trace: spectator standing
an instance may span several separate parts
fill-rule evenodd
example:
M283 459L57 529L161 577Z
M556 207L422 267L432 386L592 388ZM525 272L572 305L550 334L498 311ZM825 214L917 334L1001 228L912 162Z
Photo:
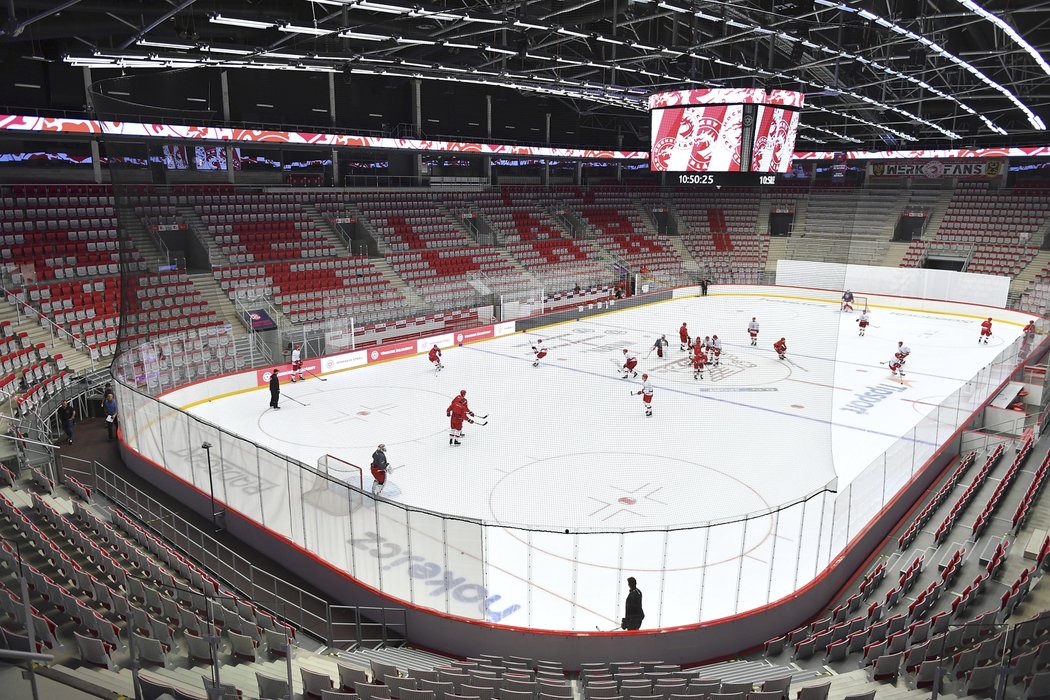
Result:
M269 406L274 409L279 409L280 385L278 370L277 368L273 368L270 373L269 383L270 399Z
M116 428L118 427L118 412L117 403L114 395L112 391L108 391L105 396L102 403L102 408L105 414L108 440L111 441L115 439Z
M638 630L640 627L644 618L644 613L642 605L642 592L637 588L636 579L633 577L628 577L627 581L629 589L625 605L625 614L620 627L625 630Z
M58 411L58 416L62 424L63 429L66 435L68 444L73 444L74 440L74 422L77 416L75 408L69 404L68 399L64 399Z

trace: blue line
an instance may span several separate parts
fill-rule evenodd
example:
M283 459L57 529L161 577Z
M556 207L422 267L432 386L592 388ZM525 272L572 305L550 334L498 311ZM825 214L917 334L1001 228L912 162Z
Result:
M766 407L762 407L707 395L699 394L684 390L661 386L661 390L717 402L771 413L797 419L801 419L851 430L892 438L898 440L905 440L915 443L939 447L938 443L917 439L910 439L905 436L857 427L839 423L832 421ZM483 349L474 345L463 345L465 349L524 362L532 362L527 358ZM579 373L603 379L613 379L606 375L573 367L558 365L546 365L555 368Z

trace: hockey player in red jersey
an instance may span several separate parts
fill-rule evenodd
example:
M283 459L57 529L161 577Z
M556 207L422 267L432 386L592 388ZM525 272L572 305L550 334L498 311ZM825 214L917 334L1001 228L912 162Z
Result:
M680 340L680 351L686 351L690 345L691 339L687 327L687 325L684 321L679 330Z
M785 338L782 337L781 339L777 341L773 344L773 348L777 353L779 359L783 360L786 358L787 346Z
M435 368L437 372L444 368L440 358L442 354L440 348L435 343L429 352L429 360Z
M652 408L651 404L653 396L653 387L649 379L649 375L646 373L642 373L642 388L635 392L631 392L635 395L641 395L644 403L647 417L652 416Z
M621 369L623 373L623 379L627 378L628 374L632 374L635 377L639 376L635 369L638 363L637 357L627 349L623 349L624 363Z
M886 363L890 369L892 374L901 378L905 376L903 369L903 361L896 356Z
M447 415L450 419L450 434L449 445L461 445L459 438L463 437L462 429L464 421L470 423L474 423L472 418L475 414L470 410L466 397L466 390L461 390L460 394L453 399L446 412Z
M1029 322L1022 330L1024 340L1022 341L1025 343L1030 343L1033 341L1036 334L1036 328L1034 320L1030 320Z
M981 330L979 339L979 343L983 342L987 344L989 338L992 334L992 319L990 316L987 320L981 323Z
M691 359L691 363L694 370L694 380L703 379L703 371L708 360L708 356L703 351L702 347L697 343L694 347L694 351Z
M547 356L547 350L544 348L542 339L538 339L532 346L532 351L534 355L534 360L532 364L533 367L538 367L541 360Z

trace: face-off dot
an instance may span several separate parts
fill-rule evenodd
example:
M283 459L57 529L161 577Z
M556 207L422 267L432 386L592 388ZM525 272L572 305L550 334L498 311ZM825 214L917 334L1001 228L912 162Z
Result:
M618 499L618 502L625 505L633 505L637 503L636 499L626 496Z

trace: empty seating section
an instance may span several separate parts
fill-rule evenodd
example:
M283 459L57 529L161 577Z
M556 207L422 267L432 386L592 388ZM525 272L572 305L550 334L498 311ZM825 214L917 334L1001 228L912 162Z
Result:
M302 206L294 194L214 194L194 198L194 209L233 264L261 261L322 258L337 255L337 251Z
M370 221L380 237L394 252L439 248L461 248L473 245L472 241L461 227L442 206L441 200L437 194L400 192L396 193L379 193L357 194L349 196L354 203Z
M987 183L964 182L955 190L937 232L935 240L973 246L972 258L965 271L1012 276L1020 272L1033 258L1041 241L1032 239L1046 224L1050 216L1050 192L1044 189L1015 188L1007 191L989 191Z
M680 274L683 269L681 258L664 236L657 234L608 234L597 236L595 240L614 255L624 260L634 268L640 270L646 269L655 274Z
M83 194L68 194L70 186L41 185L6 188L0 201L0 269L17 282L59 280L119 273L120 252L117 233L117 217L109 188L85 189ZM124 260L137 266L141 263L133 249L124 249Z
M13 407L20 416L32 411L40 402L72 384L73 375L66 368L61 355L51 356L44 343L34 344L28 339L28 332L14 332L9 321L5 321L0 324L0 394L3 398L14 397Z
M129 665L132 652L143 669L166 675L164 684L155 676L144 677L144 690L160 686L185 686L189 678L200 695L200 675L209 676L212 652L207 638L217 635L216 657L226 670L244 658L240 652L246 648L266 655L284 655L289 638L295 644L296 630L241 595L221 585L197 565L116 508L104 519L89 505L90 490L70 479L73 495L65 495L38 470L33 470L31 484L8 486L0 496L0 528L4 535L0 548L0 609L3 619L0 637L11 648L29 649L20 591L19 573L28 582L33 630L39 651L60 650L68 645L79 658L54 669L63 675L98 667L115 672ZM130 688L130 674L112 674L107 681ZM194 673L167 673L177 665ZM96 676L81 676L82 680L98 682Z
M89 280L32 285L22 288L15 296L18 300L35 308L94 354L105 356L114 352L121 315L121 303L128 304L123 310L126 339L130 340L221 325L217 316L183 272L163 272L154 274L138 274L129 278L129 290L122 290L120 276L99 277Z
M1050 309L1050 262L1042 268L1024 291L1018 305L1020 310L1043 315L1047 314Z
M424 250L387 255L387 259L398 274L416 289L426 301L446 307L446 302L467 302L478 294L479 290L470 284L470 278L477 277L492 291L497 293L523 290L530 286L530 281L506 256L504 252L491 248L472 248L452 250Z
M764 268L769 246L768 236L757 235L760 193L745 189L727 191L724 187L721 191L701 193L689 192L677 192L674 203L679 219L685 226L683 241L687 249L702 266L722 279L739 282L752 281Z
M598 259L598 252L593 243L582 239L573 239L566 227L547 211L545 201L534 199L530 191L504 188L498 191L463 195L465 202L472 202L481 216L512 255L549 290L567 290L578 284L582 286L607 282L612 279L612 271Z
M917 267L921 265L923 261L929 245L927 241L921 240L912 240L900 264L900 267Z
M406 303L404 297L367 258L329 258L309 261L257 263L214 267L213 272L221 287L233 297L240 290L252 289L271 296L292 322L301 323L323 320L327 317L352 315L364 321L392 317L403 313Z

